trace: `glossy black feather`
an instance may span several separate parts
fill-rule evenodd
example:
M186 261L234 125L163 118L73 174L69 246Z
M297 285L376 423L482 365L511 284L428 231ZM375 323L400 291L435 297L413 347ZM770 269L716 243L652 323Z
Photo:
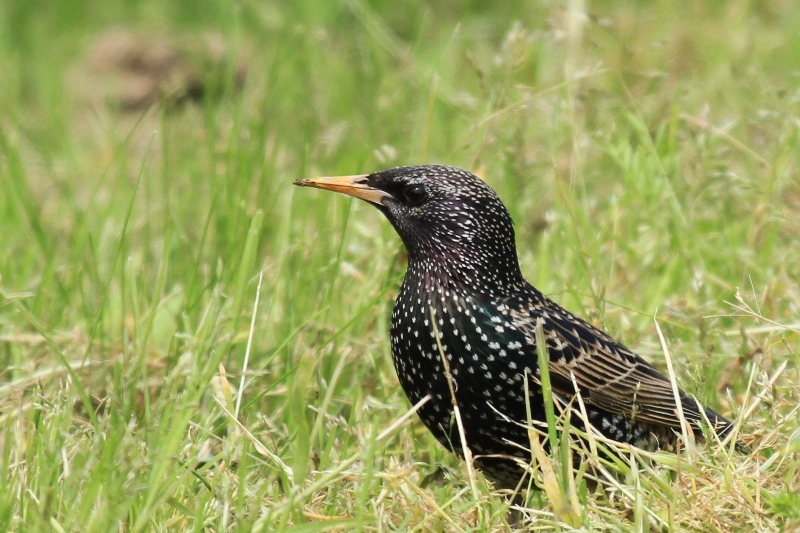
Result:
M378 206L394 226L408 250L409 265L392 313L391 330L392 358L401 384L412 404L429 394L432 399L418 411L423 422L441 443L460 454L459 437L453 419L452 399L434 332L438 332L441 346L450 368L467 441L479 467L502 486L513 486L522 474L512 458L530 461L529 438L524 425L526 419L525 376L529 376L530 405L534 421L545 421L543 395L539 384L535 328L541 324L550 359L549 370L555 395L568 404L579 388L591 423L601 434L616 440L650 448L672 446L681 429L670 381L651 365L611 337L554 303L524 280L518 264L512 220L502 202L488 185L464 170L442 166L398 167L366 176L362 183L391 195ZM697 429L705 422L696 400L679 391L685 419ZM720 435L730 431L732 423L708 408L703 413Z

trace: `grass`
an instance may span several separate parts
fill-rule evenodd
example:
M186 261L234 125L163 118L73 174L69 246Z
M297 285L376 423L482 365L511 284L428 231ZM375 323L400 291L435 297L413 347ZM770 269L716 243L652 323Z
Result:
M0 10L0 426L0 529L23 531L322 531L571 529L627 531L788 531L800 528L800 313L800 141L800 10L793 2L509 3L497 6L454 2L397 4L383 1L289 2L60 2L43 9L21 0L9 0ZM541 457L544 484L509 519L509 503L434 441L409 411L389 358L388 317L405 265L400 241L376 210L343 197L290 187L294 178L361 172L426 161L454 164L481 172L504 200L515 220L523 270L530 282L666 369L663 333L678 383L705 403L736 420L753 453L742 455L720 445L689 447L679 455L624 451L625 462L598 465L610 474L607 490L596 494L562 464L569 442L552 457ZM182 70L146 105L127 109L109 96L94 47L99 35L123 27L152 39L167 37L188 55L186 70L200 73L200 92ZM205 53L197 38L212 32L224 45L217 55Z

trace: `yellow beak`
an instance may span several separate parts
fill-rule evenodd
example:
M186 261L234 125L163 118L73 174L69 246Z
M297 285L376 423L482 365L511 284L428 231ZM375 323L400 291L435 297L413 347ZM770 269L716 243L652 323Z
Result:
M378 189L368 186L365 182L368 175L351 175L353 176L323 177L297 180L293 183L299 186L310 187L328 190L344 194L370 202L377 205L381 205L384 198L393 198L390 194Z

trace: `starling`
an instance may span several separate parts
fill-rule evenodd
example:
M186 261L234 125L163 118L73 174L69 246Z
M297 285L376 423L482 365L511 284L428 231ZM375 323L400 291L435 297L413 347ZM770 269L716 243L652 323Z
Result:
M465 440L477 466L500 487L513 488L524 475L518 461L530 462L528 422L545 423L546 415L537 354L537 338L546 340L549 373L554 401L566 406L580 393L589 423L606 438L648 449L672 447L682 427L671 382L657 369L612 337L556 304L524 279L519 266L511 216L493 189L470 172L449 166L430 165L393 168L371 174L298 180L295 184L335 191L371 202L387 217L403 241L408 253L408 268L397 297L391 319L391 352L399 380L412 405L429 395L431 399L418 410L419 417L442 445L463 456L459 431L454 421L453 396L460 412ZM732 423L678 389L683 416L695 431L708 421L712 430L722 437L732 429ZM583 427L582 418L574 415L570 425Z

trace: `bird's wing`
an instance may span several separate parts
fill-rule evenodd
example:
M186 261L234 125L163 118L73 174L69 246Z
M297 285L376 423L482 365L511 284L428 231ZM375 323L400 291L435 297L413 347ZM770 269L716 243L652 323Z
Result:
M680 420L677 413L675 397L670 381L650 364L603 332L548 300L526 309L510 310L514 325L525 334L531 346L535 346L537 321L543 324L542 330L547 343L551 382L554 392L570 397L576 393L573 376L584 402L610 412L620 414L632 419L680 429ZM697 401L679 389L679 395L684 418L697 428L704 419ZM718 432L731 424L711 410L704 410L709 420Z

